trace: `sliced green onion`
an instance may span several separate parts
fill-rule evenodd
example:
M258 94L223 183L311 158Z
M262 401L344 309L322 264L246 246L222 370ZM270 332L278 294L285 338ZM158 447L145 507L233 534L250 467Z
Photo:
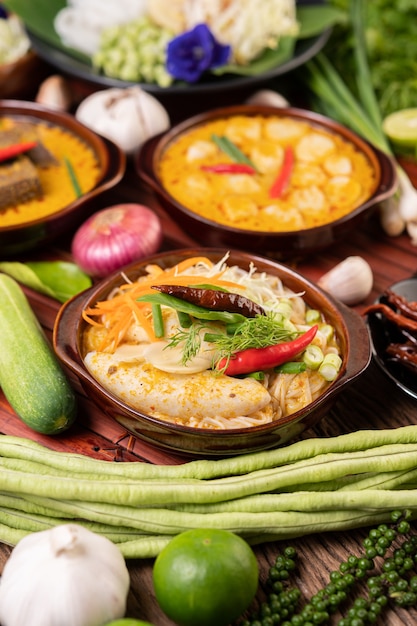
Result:
M318 371L325 380L329 382L335 380L340 370L342 364L342 360L340 356L334 353L328 353L324 358L318 370Z
M274 372L278 373L295 374L300 373L306 370L307 366L303 361L297 361L293 362L288 362L274 368Z
M161 305L157 304L152 304L152 312L155 337L160 338L164 336L164 325L163 321Z
M331 341L334 335L334 328L329 324L323 324L319 325L319 331L323 337L324 337L327 342Z
M303 356L303 361L310 369L314 370L318 369L322 362L324 358L324 354L320 347L314 344L310 344L305 350Z
M220 150L226 154L234 161L238 163L243 163L247 164L256 169L254 165L251 161L234 143L224 136L219 136L214 133L211 137L214 142Z
M70 161L67 157L64 157L64 162L74 190L76 197L78 198L82 196L82 191L79 183L74 169Z
M320 311L319 311L315 309L308 309L306 312L305 317L307 325L308 324L315 324L320 322L321 320L321 316Z
M291 300L288 298L281 298L278 305L274 310L274 312L281 313L281 315L285 318L290 318L293 311L293 306Z

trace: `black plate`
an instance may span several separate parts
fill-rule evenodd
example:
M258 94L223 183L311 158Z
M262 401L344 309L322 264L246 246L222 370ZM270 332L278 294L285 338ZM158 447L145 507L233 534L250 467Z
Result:
M373 357L374 360L387 376L404 392L415 399L417 399L417 371L415 373L406 366L394 361L386 353L387 346L392 342L401 343L405 341L404 337L398 329L379 314L369 314L367 321L368 327L370 334ZM401 281L391 286L390 289L410 301L417 301L417 277L412 277ZM384 296L381 296L376 302L384 302Z
M210 93L254 86L262 82L266 82L291 71L302 65L315 56L324 46L328 40L332 29L325 29L319 36L297 40L294 54L292 58L270 70L255 76L228 75L220 76L210 76L195 84L174 84L168 87L161 87L157 85L148 83L140 83L141 87L148 92L156 94L186 94L197 94ZM87 81L104 88L117 87L117 88L130 87L136 83L129 82L105 76L89 64L80 60L36 35L27 26L27 31L33 47L40 57L63 72L74 77Z

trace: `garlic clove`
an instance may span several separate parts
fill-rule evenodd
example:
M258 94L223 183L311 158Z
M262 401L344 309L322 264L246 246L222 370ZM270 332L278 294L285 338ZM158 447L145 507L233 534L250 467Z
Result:
M355 305L365 300L372 290L373 284L373 272L368 262L360 256L349 256L321 277L318 281L319 286L333 296L337 298L342 302L348 305Z
M43 81L40 86L37 94L35 100L37 103L49 108L61 111L69 111L72 105L73 99L71 91L67 81L61 75L52 75Z
M289 102L282 95L275 91L270 89L265 89L257 91L253 94L246 100L246 104L251 105L257 105L272 106L280 108L284 108L290 106Z

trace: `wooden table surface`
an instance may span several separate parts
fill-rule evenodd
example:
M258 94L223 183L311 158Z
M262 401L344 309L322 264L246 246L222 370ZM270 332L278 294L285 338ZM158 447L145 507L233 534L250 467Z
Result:
M31 438L63 452L74 451L103 459L158 463L182 463L183 459L152 447L130 436L118 425L101 413L85 395L75 380L71 378L79 397L80 410L77 424L66 434L54 438L38 435L21 423L0 393L0 428L3 433ZM417 402L398 390L373 362L363 376L342 394L330 412L317 427L304 433L302 437L333 436L361 429L389 428L416 423ZM350 255L362 255L370 264L374 273L374 287L367 301L356 308L360 314L364 305L371 302L388 286L415 273L417 269L417 248L412 245L407 234L392 239L383 233L376 214L345 240L316 255L291 263L295 268L313 281L341 260ZM349 553L359 554L361 540L366 534L365 529L342 533L324 533L291 541L300 554L300 586L307 599L328 581L328 575ZM152 585L152 560L128 562L131 579L131 589L128 601L128 616L145 619L158 626L172 626L172 622L164 616L155 601ZM102 200L103 206L125 201L142 201L152 205L163 220L165 236L163 248L184 247L194 244L162 211L139 185L130 162L124 180ZM26 289L31 304L49 337L59 306L57 302ZM278 552L287 542L266 544L255 548L260 567L261 577L258 599L262 599L263 587L268 569ZM410 625L417 623L417 611L397 609L386 612L379 622L385 626ZM42 251L42 258L69 258L70 232L67 239L54 242L47 251ZM12 549L0 544L0 572Z

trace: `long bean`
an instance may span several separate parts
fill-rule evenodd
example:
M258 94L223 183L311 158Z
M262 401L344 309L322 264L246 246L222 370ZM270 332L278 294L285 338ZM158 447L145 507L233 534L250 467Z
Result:
M23 461L32 460L54 468L73 472L88 473L135 479L148 478L190 478L207 479L231 475L246 474L252 471L285 465L305 459L310 459L322 454L343 452L366 451L383 445L400 444L417 444L417 426L411 425L392 429L372 430L363 430L334 437L309 439L296 442L285 447L218 460L202 460L192 461L179 465L155 465L144 463L118 463L100 460L73 453L65 454L51 450L31 440L7 435L0 435L0 457L12 457Z
M339 454L326 454L287 466L255 471L244 475L231 476L207 481L192 479L161 480L119 480L81 479L73 480L71 476L37 475L16 470L4 469L0 474L0 491L23 494L31 494L48 497L89 502L95 501L136 506L190 502L208 503L239 498L253 494L272 491L305 482L318 482L352 474L377 472L383 467L385 471L406 470L416 466L416 446L408 445L381 446L366 453L358 452Z

